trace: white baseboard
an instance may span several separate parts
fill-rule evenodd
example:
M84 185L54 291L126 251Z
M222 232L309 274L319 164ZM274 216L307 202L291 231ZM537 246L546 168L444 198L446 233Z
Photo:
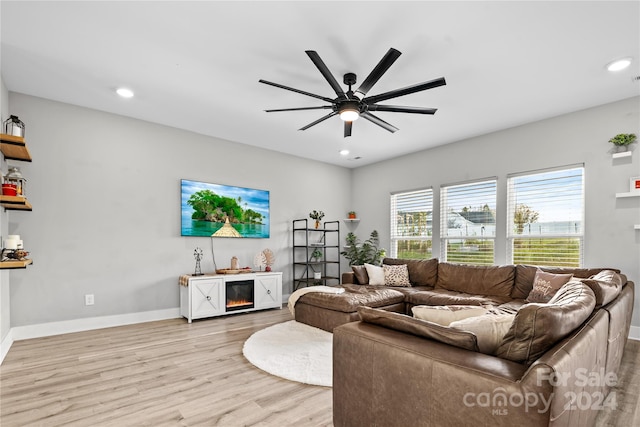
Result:
M631 326L630 328L629 335L629 339L638 340L640 340L640 327L636 326Z
M7 354L13 343L13 341L12 330L10 329L6 335L0 342L0 364L1 366L2 362Z

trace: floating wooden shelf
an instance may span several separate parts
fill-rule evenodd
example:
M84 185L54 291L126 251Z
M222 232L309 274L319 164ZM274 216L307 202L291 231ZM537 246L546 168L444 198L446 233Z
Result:
M33 261L30 259L26 259L24 260L12 260L4 261L0 262L0 269L11 269L26 268L26 266L32 264Z
M640 191L633 191L635 192L617 193L616 194L616 198L636 197L640 197Z
M30 162L32 161L32 159L23 137L19 137L5 134L0 134L0 150L6 159L11 160L18 160Z
M0 195L0 206L1 206L8 210L20 210L31 211L32 207L25 197L19 196L14 196Z
M624 152L613 153L611 157L615 159L618 158L631 157L632 155L632 151L626 151Z

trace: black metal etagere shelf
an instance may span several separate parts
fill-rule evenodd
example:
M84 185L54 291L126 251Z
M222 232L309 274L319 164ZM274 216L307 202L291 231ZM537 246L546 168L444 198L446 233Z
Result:
M340 284L340 221L328 221L321 223L318 228L313 227L315 222L304 219L295 219L293 223L292 233L293 251L293 290L314 285L335 285ZM317 259L312 256L317 249L322 253L322 257ZM319 278L314 277L314 273L319 273Z

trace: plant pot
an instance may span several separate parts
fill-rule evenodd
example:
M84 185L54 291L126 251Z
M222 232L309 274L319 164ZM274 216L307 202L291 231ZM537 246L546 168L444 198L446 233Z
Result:
M314 272L314 280L320 280L321 278L321 272Z
M348 213L348 218L351 219L356 219L356 214L354 213L350 213L349 215Z

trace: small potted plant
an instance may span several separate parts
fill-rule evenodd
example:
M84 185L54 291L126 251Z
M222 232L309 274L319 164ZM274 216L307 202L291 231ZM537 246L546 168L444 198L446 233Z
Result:
M318 261L322 258L323 254L321 250L320 249L316 249L312 252L311 256L312 260L317 262Z
M348 214L348 218L351 219L356 219L356 212L354 211L349 211Z
M324 212L322 211L313 210L309 215L310 218L315 220L315 228L317 229L319 228L321 219L325 216Z
M636 135L632 133L628 134L618 134L609 140L610 143L614 144L619 151L625 151L628 149L628 145L632 144L632 143L636 142Z

